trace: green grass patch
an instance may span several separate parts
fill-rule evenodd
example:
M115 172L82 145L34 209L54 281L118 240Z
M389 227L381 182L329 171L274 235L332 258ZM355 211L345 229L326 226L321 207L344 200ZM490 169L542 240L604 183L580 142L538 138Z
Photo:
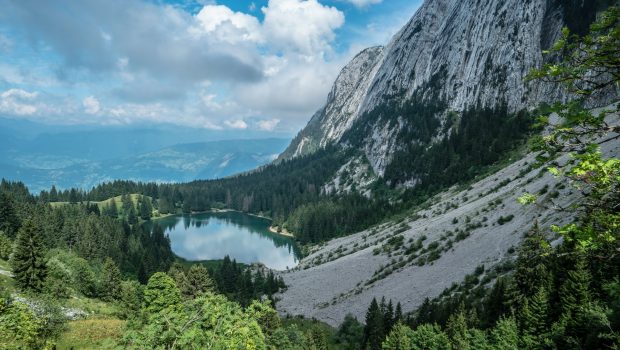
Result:
M72 321L68 323L66 332L62 334L57 343L57 349L61 350L78 349L98 349L113 348L115 343L122 335L125 321L114 319L90 319L84 320Z

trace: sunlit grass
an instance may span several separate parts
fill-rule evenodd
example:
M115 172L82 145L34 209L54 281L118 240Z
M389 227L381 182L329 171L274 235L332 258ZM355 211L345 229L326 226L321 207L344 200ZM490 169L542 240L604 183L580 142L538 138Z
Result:
M114 319L91 319L85 320L72 321L68 323L67 331L63 333L57 343L57 349L61 350L68 349L101 349L112 348L116 342L122 335L124 325L125 321Z

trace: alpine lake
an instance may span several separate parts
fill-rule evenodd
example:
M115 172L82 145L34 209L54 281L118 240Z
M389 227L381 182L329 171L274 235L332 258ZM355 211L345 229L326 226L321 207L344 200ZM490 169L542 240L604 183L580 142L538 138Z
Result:
M178 256L189 261L221 260L227 255L238 262L247 264L256 263L261 263L274 270L285 270L297 266L300 255L300 251L293 238L288 237L273 233L269 229L271 221L264 218L234 211L227 211L223 212L211 212L187 215L180 215L170 216L154 220L154 223L159 224L170 238L172 250Z

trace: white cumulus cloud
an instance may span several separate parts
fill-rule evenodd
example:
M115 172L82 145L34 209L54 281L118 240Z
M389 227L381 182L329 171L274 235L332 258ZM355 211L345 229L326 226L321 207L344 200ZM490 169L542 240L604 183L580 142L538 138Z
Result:
M267 131L273 131L280 122L280 120L276 118L268 120L261 120L257 122L257 125L260 130Z
M248 128L248 124L245 121L241 120L228 120L224 122L227 126L233 129L238 129L243 130Z
M83 108L84 106L84 111L89 114L97 114L101 110L100 103L94 96L89 96L85 98L84 98L82 102Z
M316 0L270 0L267 7L262 8L265 18L263 28L272 45L277 48L285 51L293 49L305 55L317 55L329 48L329 44L335 37L334 31L342 26L345 21L344 14L334 7L324 6Z
M373 4L378 4L382 2L382 0L342 0L352 4L359 8L366 7Z
M39 94L36 92L30 92L19 89L10 89L0 94L0 112L16 115L24 116L25 115L31 115L37 112L37 106L33 103Z

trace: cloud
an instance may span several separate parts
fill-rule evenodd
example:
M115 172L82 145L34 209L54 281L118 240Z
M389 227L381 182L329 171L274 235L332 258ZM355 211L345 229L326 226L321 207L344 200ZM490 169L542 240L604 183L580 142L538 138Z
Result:
M270 0L267 7L263 7L262 11L265 16L263 26L267 36L273 46L281 50L286 51L293 49L305 55L312 55L321 54L329 48L329 44L335 37L334 31L342 26L345 20L344 14L334 7L325 6L314 0Z
M297 128L323 104L334 80L348 56L335 53L332 47L338 31L345 23L344 14L335 7L325 5L316 0L270 0L260 9L261 13L235 11L214 1L204 1L202 6L186 12L187 6L172 6L144 0L59 0L52 3L32 0L10 2L0 15L12 31L19 34L19 46L29 46L34 55L49 56L36 59L44 63L57 85L46 92L44 86L19 85L27 81L15 71L0 65L0 80L10 81L9 86L42 91L41 106L31 105L40 119L119 124L146 122L172 123L214 129L223 128L273 130L286 127ZM80 118L84 114L90 114L91 118Z
M13 42L7 37L4 34L0 33L0 52L6 52L10 51L13 45Z
M87 114L97 114L101 110L100 103L94 96L89 96L85 98L84 98L82 102L84 109Z
M227 126L233 129L242 129L240 130L246 129L248 128L248 124L245 121L241 120L228 120L224 122Z
M259 130L268 131L273 131L280 122L280 120L275 118L274 119L266 120L261 120L257 122L257 127L258 125Z
M41 2L33 0L9 2L6 19L24 31L25 35L34 42L43 41L61 55L65 70L85 69L94 73L105 73L117 71L119 58L126 61L126 69L134 73L145 73L166 83L189 84L209 79L228 81L256 81L261 79L261 69L258 57L231 52L228 48L210 44L209 40L192 35L188 29L195 25L195 18L185 11L169 6L161 6L138 0L79 1L63 0L53 2Z
M241 41L256 42L263 42L262 32L260 23L256 17L239 12L234 12L226 6L220 5L206 5L202 9L196 16L200 28L204 34L211 34L219 40L234 44ZM195 33L200 34L200 31L195 29Z
M37 106L31 103L38 97L38 93L34 92L29 92L19 89L10 89L0 94L0 112L20 116L31 115L37 112Z
M373 4L378 4L382 2L382 0L342 0L350 3L359 8L361 8L366 7Z

